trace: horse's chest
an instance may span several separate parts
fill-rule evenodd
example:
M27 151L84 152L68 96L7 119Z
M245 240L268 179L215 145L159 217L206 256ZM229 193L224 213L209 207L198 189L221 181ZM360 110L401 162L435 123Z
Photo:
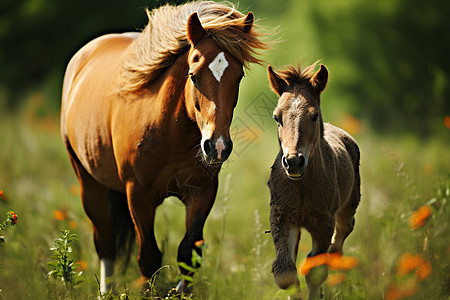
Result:
M147 127L143 136L139 141L137 145L137 153L138 157L153 157L158 151L158 146L160 143L156 130Z

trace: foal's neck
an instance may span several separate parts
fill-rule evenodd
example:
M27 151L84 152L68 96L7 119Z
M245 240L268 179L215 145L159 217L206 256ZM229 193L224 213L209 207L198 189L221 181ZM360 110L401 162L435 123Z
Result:
M317 141L315 146L312 150L310 154L310 159L309 163L311 167L310 170L314 173L320 173L325 167L324 163L323 150L326 146L326 141L324 138L323 134L321 133Z

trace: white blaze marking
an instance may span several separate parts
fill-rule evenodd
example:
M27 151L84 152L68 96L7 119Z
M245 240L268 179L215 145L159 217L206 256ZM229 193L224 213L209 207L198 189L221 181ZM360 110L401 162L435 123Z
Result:
M221 159L221 155L222 151L226 148L224 144L224 142L222 136L217 140L216 144L216 148L218 155L218 159Z
M220 82L222 76L225 70L228 66L229 64L225 57L224 52L220 52L216 57L209 65L209 67L217 81Z

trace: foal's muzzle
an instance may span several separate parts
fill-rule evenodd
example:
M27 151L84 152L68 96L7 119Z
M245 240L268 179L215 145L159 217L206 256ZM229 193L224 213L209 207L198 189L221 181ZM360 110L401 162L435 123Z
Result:
M221 163L227 160L231 153L233 148L233 144L231 139L226 139L221 136L216 140L208 139L202 140L202 147L203 153L205 158L208 163Z
M282 165L286 172L289 177L294 180L301 178L304 174L306 170L307 164L307 157L300 153L296 155L283 156L282 159Z

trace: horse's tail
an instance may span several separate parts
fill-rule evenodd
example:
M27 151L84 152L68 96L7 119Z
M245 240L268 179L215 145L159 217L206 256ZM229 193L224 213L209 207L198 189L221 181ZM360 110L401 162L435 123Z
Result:
M135 237L135 231L131 216L128 207L126 194L111 190L110 190L108 194L109 209L111 224L111 237L114 243L115 249L115 258L124 258L122 273L124 273L128 265L133 248Z

